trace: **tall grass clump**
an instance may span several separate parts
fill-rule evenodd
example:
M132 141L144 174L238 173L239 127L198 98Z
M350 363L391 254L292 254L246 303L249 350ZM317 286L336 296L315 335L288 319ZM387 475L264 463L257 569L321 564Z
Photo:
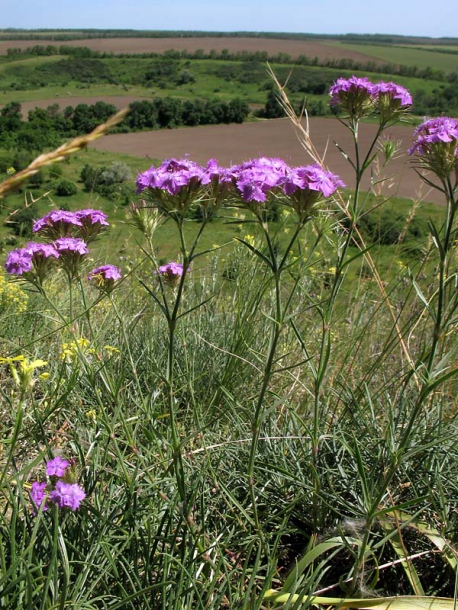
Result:
M342 152L354 170L355 184L345 185L325 164L281 90L280 96L313 163L293 168L280 159L263 157L225 168L212 159L203 167L188 159L168 159L136 177L138 199L130 206L128 221L144 235L125 270L92 258L91 244L110 228L107 215L99 210L51 211L33 224L34 240L9 253L4 267L22 286L23 301L10 303L1 313L1 404L3 425L0 440L0 608L163 609L348 607L353 608L454 608L457 594L456 509L458 461L456 435L456 237L458 121L447 117L425 121L415 132L410 154L422 179L445 195L442 222L428 222L429 239L417 248L418 260L394 261L392 277L382 277L362 231L374 194L361 191L362 178L371 171L373 192L384 189L374 167L388 163L397 151L382 136L389 125L406 119L413 99L399 85L354 78L337 80L330 91L333 110L352 135L354 149ZM239 236L229 243L203 246L217 215L237 227ZM166 222L174 227L174 260L163 260L157 237ZM367 117L379 123L368 149L361 149L357 131Z

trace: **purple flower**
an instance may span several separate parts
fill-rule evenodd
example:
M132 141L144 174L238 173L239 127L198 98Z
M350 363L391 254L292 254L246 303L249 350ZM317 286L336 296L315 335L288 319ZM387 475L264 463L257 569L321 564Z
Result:
M41 232L51 239L55 239L69 235L73 231L75 227L81 227L82 223L77 216L76 213L63 210L53 210L40 219L34 222L33 229L33 233Z
M30 496L34 506L35 514L41 507L44 513L48 508L46 502L47 496L46 489L47 485L46 483L34 482L31 487Z
M157 274L167 283L171 285L176 285L178 281L182 276L184 271L183 265L179 263L175 262L170 262L165 265L158 267Z
M88 224L94 225L98 224L102 226L109 226L109 223L107 221L107 215L100 210L96 210L88 208L75 212L76 217L80 220L83 225Z
M318 165L312 165L308 166L291 168L283 181L283 189L285 194L290 197L291 204L301 217L307 216L314 204L323 198L327 198L335 192L337 188L345 185L337 175L325 170Z
M375 94L378 98L378 99L386 97L388 101L398 100L397 107L404 107L412 105L413 102L412 97L409 91L403 87L393 82L387 82L381 81L375 85Z
M93 241L105 227L109 226L106 214L100 210L88 209L78 211L74 213L82 225L76 233L76 234L87 242Z
M63 477L70 462L58 456L48 461L46 465L46 474L49 476Z
M54 490L51 491L49 497L50 501L54 502L61 508L69 508L74 511L75 511L79 508L82 501L86 496L84 491L77 483L66 483L62 481L58 481L55 486Z
M261 202L265 202L270 191L281 185L288 170L287 164L282 159L261 157L231 168L231 172L234 177L235 182L243 200L248 203L252 201Z
M82 256L88 253L88 249L87 245L83 240L79 238L67 237L62 238L58 239L54 242L54 245L59 254L63 255L76 254Z
M376 86L365 77L361 78L354 76L348 79L339 78L330 89L331 100L330 103L334 108L339 106L348 113L350 117L357 119L370 113L373 108L373 103L377 93Z
M106 292L110 292L113 290L115 282L122 278L121 270L117 267L113 265L105 265L97 268L91 271L88 275L88 281L94 280L97 287Z
M138 176L136 181L137 187L137 194L146 189L160 189L165 191L171 195L177 195L185 187L191 187L198 188L201 184L201 180L204 175L204 169L197 164L187 159L166 159L158 168L152 167Z
M26 244L24 249L31 254L34 262L38 259L54 257L52 258L59 258L59 254L56 249L52 244L38 243L34 242L30 242Z
M458 119L447 117L438 117L424 121L415 131L414 136L415 140L413 145L407 152L411 155L417 155L420 166L432 171L443 180L447 177L452 170L458 170Z
M32 259L32 255L26 248L20 248L22 249L17 249L10 252L5 263L5 268L7 272L12 275L21 275L27 273L31 271L33 267Z

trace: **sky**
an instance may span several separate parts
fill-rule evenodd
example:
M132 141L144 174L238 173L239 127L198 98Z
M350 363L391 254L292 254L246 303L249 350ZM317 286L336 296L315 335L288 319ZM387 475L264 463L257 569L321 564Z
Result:
M364 33L396 34L435 37L458 37L458 2L454 0L352 0L136 0L1 0L0 28L73 28L172 30L292 32L327 34Z

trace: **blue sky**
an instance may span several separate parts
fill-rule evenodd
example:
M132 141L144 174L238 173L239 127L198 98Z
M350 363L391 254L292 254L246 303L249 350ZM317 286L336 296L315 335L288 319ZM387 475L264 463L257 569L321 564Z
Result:
M167 30L240 31L272 31L322 33L384 33L438 37L458 36L458 3L454 0L378 0L230 0L134 0L16 0L3 0L0 15L0 27L35 28L99 28Z

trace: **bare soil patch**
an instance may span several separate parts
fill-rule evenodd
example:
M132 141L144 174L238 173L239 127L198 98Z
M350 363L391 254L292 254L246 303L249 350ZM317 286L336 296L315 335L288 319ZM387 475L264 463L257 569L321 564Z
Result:
M296 59L301 53L311 58L318 57L319 60L348 58L360 62L374 61L380 63L380 59L374 58L366 54L316 41L307 41L261 38L229 38L220 37L190 38L179 37L175 38L109 38L74 40L66 42L49 40L32 40L0 41L0 55L5 55L8 48L19 48L24 49L38 44L42 45L87 47L96 51L114 53L162 53L168 50L183 50L194 52L201 49L207 53L213 50L220 52L225 49L232 52L243 51L264 51L271 55L279 53L285 53Z
M261 156L280 157L294 165L304 165L312 162L299 142L291 122L285 118L273 120L227 125L207 126L135 133L106 135L91 145L96 149L142 156L151 160L187 156L199 163L204 163L211 158L216 158L223 166ZM409 198L415 198L419 196L426 201L442 202L440 194L433 190L426 189L411 164L411 159L407 154L407 149L411 146L413 129L405 126L394 126L386 134L401 142L401 154L384 172L383 176L394 177L383 185L382 192L385 196L394 195ZM325 162L329 169L339 175L350 188L353 184L354 176L348 163L334 144L335 141L352 156L353 152L351 137L347 129L334 119L312 118L310 122L310 132L315 145L320 154L325 154ZM360 129L359 139L363 149L369 145L375 133L376 126L363 124ZM369 177L363 186L367 189L369 185Z

